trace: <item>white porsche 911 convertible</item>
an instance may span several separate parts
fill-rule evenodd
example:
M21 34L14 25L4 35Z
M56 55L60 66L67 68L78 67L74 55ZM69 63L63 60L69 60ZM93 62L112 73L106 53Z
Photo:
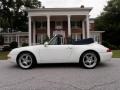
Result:
M90 69L95 68L99 63L104 61L109 60L112 58L112 53L110 49L105 47L104 46L99 44L96 42L94 42L92 38L77 41L70 39L66 40L66 43L63 42L65 42L62 36L61 35L57 35L53 37L49 42L45 42L44 45L37 45L24 47L13 49L8 55L8 59L13 62L17 63L18 66L23 69L27 69L31 68L37 64L40 63L78 63L85 68Z

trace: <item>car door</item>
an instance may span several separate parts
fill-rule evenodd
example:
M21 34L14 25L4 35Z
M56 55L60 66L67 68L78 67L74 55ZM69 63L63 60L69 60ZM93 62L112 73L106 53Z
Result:
M72 48L73 50L72 45L62 45L58 44L60 45L56 44L57 39L55 37L52 42L52 44L48 45L47 46L43 45L40 51L40 60L44 62L49 62L47 63L52 62L52 63L56 62L54 63L59 62L69 62L71 60L70 55L71 57L72 50Z
M71 58L70 58L72 51L72 46L70 45L48 45L47 47L43 46L43 47L40 51L40 59L45 61L52 62L69 62Z

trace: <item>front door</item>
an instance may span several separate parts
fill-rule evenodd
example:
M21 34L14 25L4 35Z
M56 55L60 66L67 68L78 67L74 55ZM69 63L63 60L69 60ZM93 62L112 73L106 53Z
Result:
M65 31L61 30L57 30L53 31L53 36L58 35L62 35L65 39Z
M53 36L58 35L62 35L61 39L63 42L64 44L65 40L65 31L61 30L56 30L54 31L53 32Z

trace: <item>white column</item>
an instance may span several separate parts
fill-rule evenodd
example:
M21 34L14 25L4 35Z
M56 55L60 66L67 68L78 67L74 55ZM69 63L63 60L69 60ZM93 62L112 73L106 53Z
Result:
M10 42L10 36L9 35L7 36L8 42L9 44Z
M70 15L66 16L68 17L68 37L71 37L71 16Z
M20 37L18 33L18 47L20 47Z
M17 39L17 34L16 37L16 42L18 42Z
M91 37L90 36L90 32L89 21L89 15L86 15L86 24L87 28L86 26L87 32L87 38Z
M50 40L50 16L48 14L47 19L47 35Z
M32 33L31 28L31 16L29 16L29 21L28 25L29 33L29 46L33 45L32 44L32 42L31 33Z
M82 21L82 38L85 39L85 23L86 22Z
M33 43L35 46L36 42L36 32L35 21L33 23Z

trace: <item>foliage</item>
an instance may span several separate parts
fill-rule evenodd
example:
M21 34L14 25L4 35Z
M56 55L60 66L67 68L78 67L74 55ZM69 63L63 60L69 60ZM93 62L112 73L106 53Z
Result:
M10 46L10 49L13 49L18 47L18 43L16 42L11 42L9 46Z
M102 44L107 47L113 50L115 50L120 49L120 47L115 45L110 44L109 42L103 41Z
M10 51L11 50L10 46L4 46L2 51Z
M120 32L120 0L111 0L107 2L109 3L108 4L104 9L104 13L103 11L99 17L98 16L95 22L96 24L96 30L101 30L106 32L103 34L103 39L106 43L107 42L112 45L116 46L120 46L120 34L119 36Z
M28 46L28 43L24 43L23 42L22 47L27 46Z
M26 9L33 8L40 8L41 6L41 2L37 0L0 0L0 27L4 28L4 30L8 29L9 28L10 30L25 31L27 30L27 23L28 19L27 18L27 14Z
M3 45L4 43L4 39L2 35L0 35L0 45Z

